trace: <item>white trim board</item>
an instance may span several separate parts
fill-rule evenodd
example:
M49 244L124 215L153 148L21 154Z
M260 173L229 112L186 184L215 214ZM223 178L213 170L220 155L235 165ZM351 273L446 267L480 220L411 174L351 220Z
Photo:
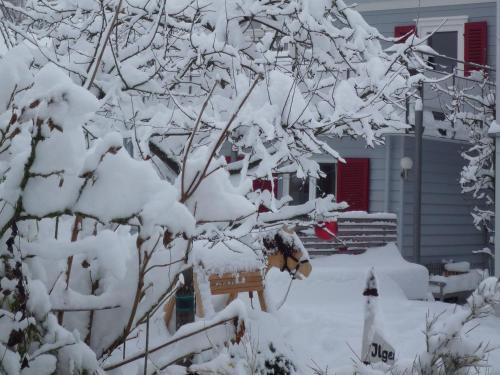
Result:
M368 3L362 3L363 0L361 0L357 3L356 0L352 0L349 4L358 4L355 9L362 12L365 11L393 10L402 9L414 9L419 7L431 7L455 5L464 5L475 4L490 3L495 4L495 1L489 0L419 0L380 0Z

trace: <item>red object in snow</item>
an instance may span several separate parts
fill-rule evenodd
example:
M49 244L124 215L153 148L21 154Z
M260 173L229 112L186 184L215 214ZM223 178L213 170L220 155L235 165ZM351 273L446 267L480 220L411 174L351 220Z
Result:
M315 226L315 233L318 238L325 240L330 240L335 239L333 235L337 235L337 222L325 222L321 223L317 223L321 225Z

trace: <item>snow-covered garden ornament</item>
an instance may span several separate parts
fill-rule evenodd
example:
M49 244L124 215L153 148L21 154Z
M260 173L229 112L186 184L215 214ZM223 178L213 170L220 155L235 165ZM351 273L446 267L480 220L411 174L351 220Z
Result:
M395 350L387 340L382 328L379 315L378 298L379 298L377 282L373 268L369 271L363 296L366 296L365 311L365 317L363 330L361 359L364 364L372 364L381 362L390 365L394 364L395 358Z
M248 292L251 299L256 292L262 312L269 310L265 292L265 276L272 267L278 268L282 272L287 271L293 279L303 279L308 277L312 269L308 254L301 241L293 230L285 225L281 229L272 231L265 236L262 241L264 252L256 252L244 247L239 247L237 253L228 248L226 244L218 244L212 247L204 242L198 243L193 250L195 277L196 316L201 317L212 317L215 313L215 308L212 301L212 295L227 295L224 307L237 298L238 294ZM165 306L164 320L168 329L170 325L176 303L172 298Z
M283 271L287 271L293 279L299 278L300 279L307 278L311 272L312 268L307 251L303 245L301 240L293 230L285 225L278 231L266 235L263 240L264 247L267 258L267 268L266 273L271 267L275 267Z

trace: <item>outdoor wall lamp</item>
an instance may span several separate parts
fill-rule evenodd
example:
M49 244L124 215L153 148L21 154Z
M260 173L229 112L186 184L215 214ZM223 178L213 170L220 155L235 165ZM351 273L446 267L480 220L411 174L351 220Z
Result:
M409 157L404 156L406 157L401 158L400 162L401 170L401 177L405 179L408 177L408 172L412 169L413 165L413 160Z

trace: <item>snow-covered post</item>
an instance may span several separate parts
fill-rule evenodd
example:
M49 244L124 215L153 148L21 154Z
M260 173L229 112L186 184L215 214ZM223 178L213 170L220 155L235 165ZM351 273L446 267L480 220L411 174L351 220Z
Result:
M495 250L494 271L496 277L500 277L500 256L497 255L500 254L500 231L496 229L500 228L500 201L496 198L495 201L495 222L494 226L495 230L494 237L494 246ZM500 126L498 123L499 120L497 116L497 120L491 124L489 132L490 135L495 138L495 176L500 176ZM500 197L500 185L495 178L495 197L496 197ZM496 106L498 107L499 98L497 94L496 102ZM499 79L497 74L497 86L498 84L498 79ZM497 52L498 55L498 49Z
M500 197L500 186L497 179L495 179L495 227L494 241L495 253L494 270L496 278L500 277L500 252L499 248L500 244L500 231L496 229L500 228L500 201L496 198ZM500 97L497 92L495 99L495 122L491 124L489 134L495 137L495 176L500 176L500 148L498 147L500 143L500 126L498 125L500 121L499 115L500 101ZM500 68L500 29L499 25L500 15L500 0L497 0L496 35L496 88L500 87L500 75L498 71Z
M195 315L194 295L193 272L192 267L182 273L184 281L182 287L177 291L176 296L176 329L179 329L182 325L193 322Z
M361 361L367 365L373 363L382 362L390 365L394 363L395 357L395 350L388 342L383 332L382 323L379 316L378 299L379 296L377 282L373 268L368 272L365 289L362 295L366 297L362 342Z
M414 196L415 198L414 207L414 213L413 222L414 226L413 235L413 247L414 263L421 263L421 255L420 251L421 245L421 197L422 175L422 148L423 126L423 83L419 83L419 97L415 104L415 184Z

